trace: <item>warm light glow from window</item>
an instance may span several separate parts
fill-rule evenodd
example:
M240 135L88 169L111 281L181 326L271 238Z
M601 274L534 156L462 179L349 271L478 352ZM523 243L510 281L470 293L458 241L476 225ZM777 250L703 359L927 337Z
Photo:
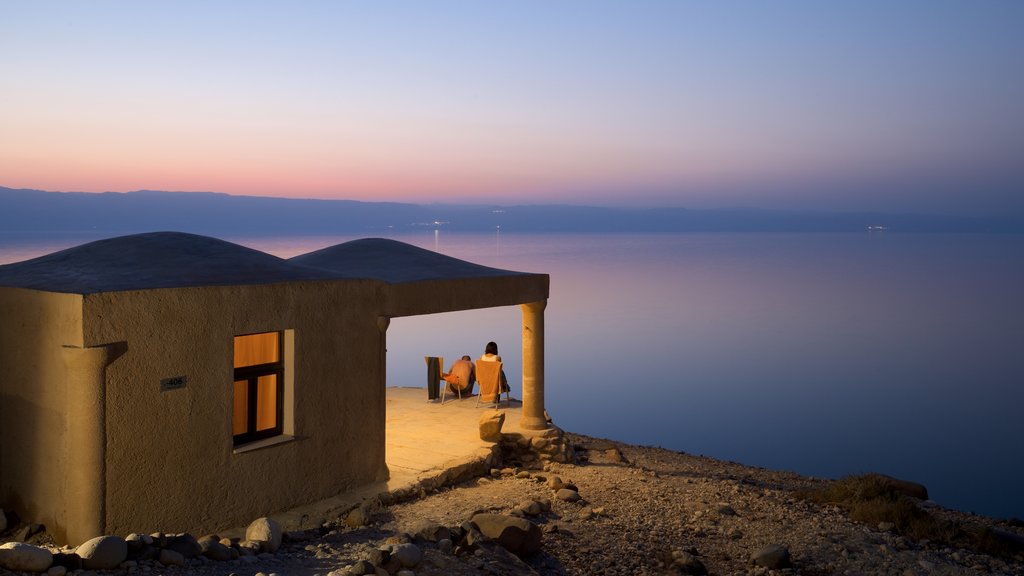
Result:
M276 374L271 374L258 377L256 428L257 432L273 428L278 425L277 401L278 394L277 391L278 382L278 378Z
M234 444L238 446L258 440L282 434L284 423L283 407L284 379L285 366L283 360L283 332L265 332L234 337L233 350L234 369L232 411L232 432Z
M239 368L256 365L274 363L279 361L280 346L279 341L279 332L261 333L234 337L234 367Z

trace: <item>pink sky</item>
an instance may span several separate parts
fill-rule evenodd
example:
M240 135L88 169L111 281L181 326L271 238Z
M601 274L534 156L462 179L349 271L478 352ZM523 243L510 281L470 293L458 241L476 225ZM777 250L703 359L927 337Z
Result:
M311 3L300 9L259 5L246 10L203 4L85 6L74 3L6 5L0 14L0 71L0 186L66 191L184 190L256 195L422 202L564 203L989 211L1024 210L1024 201L1011 198L1024 185L1023 42L1014 25L1024 13L1019 2L991 2L983 8L954 4L824 6L793 1L737 11L724 6L690 7L676 3L475 6Z

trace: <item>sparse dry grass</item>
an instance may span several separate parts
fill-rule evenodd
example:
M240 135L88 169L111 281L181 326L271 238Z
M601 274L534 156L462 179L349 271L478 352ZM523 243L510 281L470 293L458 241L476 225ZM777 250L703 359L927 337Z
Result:
M937 517L919 505L919 501L928 498L926 488L922 485L893 478L879 474L867 474L858 476L851 476L827 483L822 489L805 491L799 495L808 500L823 504L833 504L846 509L852 520L873 526L883 523L891 523L898 534L917 540L927 540L952 546L971 548L988 554L1011 557L1021 554L1024 550L1019 543L1003 537L990 526L974 525L964 525Z

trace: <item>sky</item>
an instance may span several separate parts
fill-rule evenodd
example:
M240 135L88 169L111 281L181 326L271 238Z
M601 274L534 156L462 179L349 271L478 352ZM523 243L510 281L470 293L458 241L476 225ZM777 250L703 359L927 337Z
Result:
M696 2L678 1L354 2L102 2L0 0L0 186L67 191L185 190L255 195L428 203L567 204L893 211L1024 216L1024 1L1004 0Z

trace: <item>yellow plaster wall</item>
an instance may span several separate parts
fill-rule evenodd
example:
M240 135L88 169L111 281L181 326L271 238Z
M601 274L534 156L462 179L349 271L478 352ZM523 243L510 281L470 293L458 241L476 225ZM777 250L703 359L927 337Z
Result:
M3 325L0 335L0 507L17 512L22 517L46 525L51 534L62 539L65 519L66 430L67 386L63 355L64 346L81 346L81 296L12 288L0 288L0 321Z
M128 349L107 367L106 533L190 531L197 534L245 524L259 516L323 498L378 479L384 470L385 396L382 354L383 337L377 327L377 316L382 306L382 284L370 281L341 281L249 286L185 288L94 294L85 297L83 322L86 345L126 341ZM294 400L294 441L238 454L232 443L233 336L273 330L294 330ZM161 392L161 379L185 375L186 388Z

